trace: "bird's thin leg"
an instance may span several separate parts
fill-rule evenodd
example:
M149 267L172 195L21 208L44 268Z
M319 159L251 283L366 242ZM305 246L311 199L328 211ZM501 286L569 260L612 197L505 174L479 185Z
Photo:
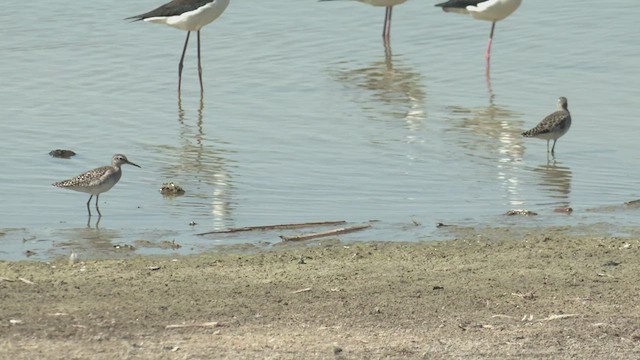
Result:
M490 56L491 50L492 40L496 23L495 20L492 24L490 35L487 48L486 50L485 57L488 63L490 60Z
M202 73L201 60L200 41L200 30L198 30L197 33L197 46L198 66L198 71L200 84L201 92L201 96L203 93L203 88Z
M90 206L90 202L93 196L94 195L91 195L87 202L87 208L89 216L89 217L93 216L91 215Z
M392 16L392 6L387 6L386 8L384 25L383 28L383 32L382 37L388 41L390 37L391 18Z
M183 67L183 64L186 51L188 42L189 41L190 31L188 31L187 34L179 64L179 75L178 90L178 94L180 98L181 90L181 79Z
M393 69L392 56L392 50L390 44L390 42L388 38L384 38L386 39L383 39L383 43L385 52L385 62L387 70L391 70Z
M98 213L100 219L101 215L98 205L99 195L100 194L97 194L96 197L96 209Z
M555 147L557 139L555 139L551 150L551 154L554 154Z

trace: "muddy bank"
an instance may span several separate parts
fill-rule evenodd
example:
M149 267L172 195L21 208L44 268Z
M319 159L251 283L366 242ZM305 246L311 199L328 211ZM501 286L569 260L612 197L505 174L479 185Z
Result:
M505 229L479 236L471 231L461 233L458 240L428 243L377 243L344 245L336 241L318 242L316 246L287 248L244 254L229 252L185 257L87 261L70 265L67 258L48 263L23 261L0 263L0 357L19 359L44 358L165 358L169 359L226 358L431 358L448 357L497 358L527 357L542 358L636 358L640 355L639 258L640 240L636 238L573 236L555 232L511 238Z

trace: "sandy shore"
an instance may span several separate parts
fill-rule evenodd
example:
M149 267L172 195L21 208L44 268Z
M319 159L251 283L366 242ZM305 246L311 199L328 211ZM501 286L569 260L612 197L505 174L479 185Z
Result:
M275 250L241 254L230 252L185 257L87 261L70 265L66 259L48 263L23 261L0 263L0 357L15 359L54 358L102 359L125 358L159 359L262 358L292 359L361 358L542 358L619 359L640 357L640 289L637 278L640 271L640 240L609 237L568 236L553 232L510 239L508 229L480 237L471 232L453 241L421 243L376 243L344 245L335 239L304 247L281 247Z

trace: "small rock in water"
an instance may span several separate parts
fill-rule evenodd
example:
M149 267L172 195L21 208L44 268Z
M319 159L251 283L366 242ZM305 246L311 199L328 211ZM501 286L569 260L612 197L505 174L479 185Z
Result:
M528 210L520 209L514 209L506 212L505 215L510 216L518 215L527 216L534 216L538 214L536 213Z
M53 157L62 158L63 158L67 159L77 154L74 151L70 150L59 149L55 149L55 150L50 151L49 155Z
M168 182L170 183L164 183L161 188L160 191L162 195L169 196L175 196L184 195L185 191L178 185L177 185L172 182Z

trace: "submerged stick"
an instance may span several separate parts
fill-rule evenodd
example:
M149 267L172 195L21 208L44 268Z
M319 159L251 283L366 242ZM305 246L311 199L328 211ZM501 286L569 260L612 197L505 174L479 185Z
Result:
M280 238L285 241L294 241L307 240L316 238L336 235L349 233L362 230L371 227L370 223L365 225L360 225L351 227L334 229L326 231L314 233L302 234L298 235L288 236L281 235Z
M211 234L231 233L248 231L265 230L288 229L302 228L307 227L326 226L344 224L347 222L343 220L341 221L310 222L305 223L283 224L272 225L258 226L242 227L236 228L231 228L223 230L212 231L201 233L195 234L199 236Z

